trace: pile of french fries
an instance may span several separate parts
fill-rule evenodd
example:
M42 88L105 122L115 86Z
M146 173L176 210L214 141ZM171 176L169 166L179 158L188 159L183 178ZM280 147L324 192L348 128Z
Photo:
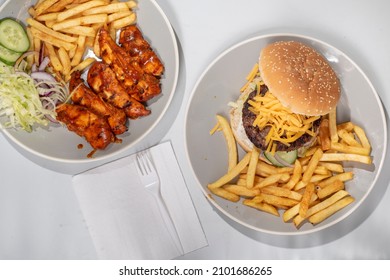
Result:
M348 122L336 125L336 110L333 110L322 122L316 144L307 151L303 157L298 158L291 167L276 167L259 158L260 151L256 148L246 154L240 159L238 158L237 145L229 123L224 117L217 115L217 124L211 132L222 131L227 144L228 156L228 172L207 186L211 193L233 202L241 201L245 205L278 216L282 214L283 222L292 222L298 228L307 221L314 225L318 224L354 201L352 197L345 187L346 182L353 179L354 175L353 171L346 171L342 162L353 161L368 164L372 164L371 151L371 146L363 129L352 122Z
M136 14L133 9L137 7L136 1L132 1L121 2L117 0L38 0L34 7L30 7L29 12L30 16L27 20L28 30L31 40L31 49L37 52L32 63L39 63L39 52L43 46L46 54L50 58L50 62L55 72L60 75L63 80L68 81L72 73L77 70L82 71L96 60L93 56L83 59L87 49L92 49L97 57L99 54L99 47L97 39L97 32L102 26L106 26L110 33L114 40L115 39L117 31L125 26L136 23Z

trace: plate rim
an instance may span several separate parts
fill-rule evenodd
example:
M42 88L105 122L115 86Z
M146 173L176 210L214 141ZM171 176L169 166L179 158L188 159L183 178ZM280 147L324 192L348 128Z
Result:
M153 129L159 124L161 120L165 115L172 102L173 98L176 93L178 82L180 70L180 59L178 42L172 25L170 21L167 16L158 3L154 0L146 0L153 4L160 14L165 22L167 27L174 46L174 51L175 63L174 68L175 70L173 82L172 84L173 86L166 103L157 119L155 121L144 133L133 142L125 147L117 150L117 151L96 158L94 157L89 158L87 157L80 159L63 159L43 154L32 149L16 139L6 128L0 127L0 130L5 137L19 147L31 154L39 158L53 162L69 164L74 164L93 163L113 159L127 150L135 146L143 140L144 140L146 136L150 134ZM3 11L11 0L6 0L0 7L0 11Z
M238 224L259 232L280 236L296 236L315 233L329 228L347 219L353 212L357 210L371 192L374 187L377 183L380 174L381 174L387 153L388 138L387 125L387 121L384 107L379 95L376 90L371 81L362 69L347 54L336 47L320 39L303 34L287 32L277 32L271 33L257 35L253 35L230 46L218 54L204 69L196 81L191 92L185 111L184 127L185 141L184 141L186 157L194 179L209 203L215 207L221 213ZM221 60L227 54L243 45L257 40L271 38L275 38L277 37L294 37L298 39L309 40L323 45L340 53L344 58L348 60L363 77L374 94L376 102L379 106L379 112L380 116L383 121L383 138L384 145L382 153L382 157L378 165L378 171L369 187L362 197L360 201L352 203L354 204L338 218L325 225L314 227L314 226L310 229L287 232L283 232L265 229L260 228L243 221L237 218L228 212L214 200L200 182L196 174L191 161L188 148L188 141L187 132L188 128L187 124L188 120L188 114L197 89L204 78L213 66Z

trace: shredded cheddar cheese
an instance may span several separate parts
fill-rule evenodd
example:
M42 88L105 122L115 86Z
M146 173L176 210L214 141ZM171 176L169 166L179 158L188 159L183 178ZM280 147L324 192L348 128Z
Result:
M259 73L258 68L258 64L256 63L253 67L251 71L248 74L246 78L247 82L245 84L240 90L240 92L244 92L251 83L252 83L254 79L258 74Z
M249 100L250 107L249 109L257 116L253 124L263 130L267 126L271 127L269 132L265 139L266 139L267 151L274 152L276 149L276 145L275 141L282 143L287 146L288 146L293 142L306 133L313 136L315 135L313 128L313 124L320 116L308 117L291 112L291 110L283 106L276 97L272 95L272 93L268 91L263 95L256 94L253 100Z

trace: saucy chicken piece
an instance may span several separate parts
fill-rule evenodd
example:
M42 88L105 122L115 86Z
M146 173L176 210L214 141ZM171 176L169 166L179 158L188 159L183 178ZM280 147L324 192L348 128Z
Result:
M153 50L148 42L143 37L142 33L136 25L130 25L121 29L119 41L121 45L132 58L132 59L136 60L144 72L156 76L161 76L164 71L164 67L161 61L157 55Z
M73 88L71 98L74 103L81 105L90 109L94 113L100 116L107 118L108 123L113 133L117 135L121 134L127 131L126 122L126 115L124 111L120 109L115 107L109 103L105 102L101 97L96 94L89 88L85 85L83 81L80 77L81 73L77 71L73 73L70 81L70 88Z
M104 63L105 63L111 67L117 78L128 93L130 95L139 101L143 102L148 100L161 93L160 80L152 75L144 72L142 68L137 61L133 59L125 49L117 45L105 29L101 28L99 32L99 38L98 36L101 57Z
M127 93L127 92L121 84L116 78L114 71L106 64L101 62L95 62L91 67L88 72L87 81L91 88L97 93L102 96L103 99L109 103L115 106L123 109L128 118L134 119L151 114L149 109L148 109L141 103ZM126 94L126 106L122 107L118 106L115 99L116 96L121 96Z
M116 78L123 83L126 88L130 88L134 86L142 76L142 72L135 68L131 61L130 57L125 50L118 46L115 42L111 37L106 29L102 28L99 31L98 39L100 48L100 52L102 60L108 65L110 66L116 75Z
M85 138L90 144L94 149L105 149L110 143L115 141L115 137L110 128L110 127L105 118L99 116L93 113L85 107L79 105L71 104L64 103L56 108L57 116L57 120L65 124L69 130L74 132L80 136Z
M119 84L115 76L115 73L111 70L107 64L100 62L95 62L90 68L88 72L87 78L87 82L92 89L97 93L100 94L105 101L110 103L118 108L125 108L131 104L131 98L126 91L118 89L117 86Z

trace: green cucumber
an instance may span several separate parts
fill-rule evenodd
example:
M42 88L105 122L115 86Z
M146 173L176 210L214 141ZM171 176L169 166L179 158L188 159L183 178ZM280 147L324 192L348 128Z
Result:
M295 150L287 152L285 151L280 151L276 152L273 154L270 152L264 152L264 155L266 159L274 165L279 167L283 167L288 166L294 164L294 163L298 156L298 151L296 150Z
M0 46L0 60L6 64L12 66L13 66L17 60L22 54L22 53L15 52L6 48L1 45Z
M0 23L0 44L4 47L10 50L15 52L22 53L28 50L30 46L30 42L27 34L23 26L18 22L10 18L5 18Z

